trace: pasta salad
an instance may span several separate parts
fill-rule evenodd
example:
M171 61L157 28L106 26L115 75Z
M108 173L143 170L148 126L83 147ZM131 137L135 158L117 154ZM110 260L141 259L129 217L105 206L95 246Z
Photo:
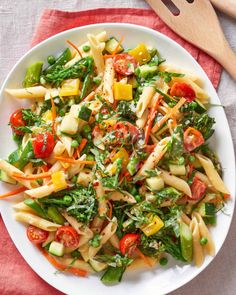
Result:
M13 205L15 219L27 225L26 236L58 271L83 276L96 272L102 273L101 281L107 285L120 282L125 271L155 267L158 263L166 266L169 255L180 261L201 266L206 255L215 256L215 247L209 228L216 224L216 216L230 195L222 180L222 170L218 158L208 145L207 141L213 135L215 120L206 113L210 105L208 96L202 88L198 77L167 64L156 48L141 43L130 49L123 48L123 38L108 37L105 31L96 35L88 34L86 43L78 46L67 39L68 47L57 57L49 55L46 62L37 61L27 68L22 89L5 89L6 93L17 99L27 99L32 102L32 107L17 109L10 117L9 124L18 147L6 160L0 159L0 179L18 187L10 192L0 195L1 199L21 193L22 199Z

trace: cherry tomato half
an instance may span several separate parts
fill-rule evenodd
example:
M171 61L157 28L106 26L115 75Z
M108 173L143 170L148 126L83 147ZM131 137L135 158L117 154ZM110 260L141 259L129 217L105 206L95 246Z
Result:
M188 127L184 133L184 146L187 151L192 151L204 143L204 138L200 131L197 130L197 129L190 127Z
M30 241L35 244L39 244L44 242L48 238L49 232L36 227L32 225L30 225L27 229L27 236Z
M45 132L47 133L39 134L38 134L33 142L33 147L34 153L36 158L45 158L49 157L53 150L55 145L55 142L53 134L49 132Z
M193 182L190 187L191 189L192 194L192 198L191 199L195 200L199 200L205 193L207 186L207 185L195 176L193 179Z
M73 227L69 226L63 226L59 228L58 229L56 233L56 241L61 243L65 245L63 246L70 247L77 247L79 243L79 236L75 229Z
M113 59L114 67L116 72L122 75L128 76L133 74L136 67L137 67L137 63L133 56L123 53L125 54L119 54L115 55Z
M124 121L119 121L121 122L118 122L114 125L115 135L117 143L122 143L122 141L133 143L133 142L137 141L140 134L138 128L137 128L132 124L128 122Z
M191 86L185 83L183 83L175 82L172 86L170 90L170 95L172 96L183 97L189 102L193 101L196 96L195 92Z
M140 243L141 239L140 234L133 233L129 233L129 234L124 235L121 239L119 243L119 247L121 252L123 255L128 254L128 256L132 256L134 253L136 249Z
M15 133L19 135L24 135L24 132L20 130L17 129L17 127L21 127L26 126L26 122L23 118L22 110L24 109L19 109L17 110L13 113L12 114L10 117L10 124L13 131Z

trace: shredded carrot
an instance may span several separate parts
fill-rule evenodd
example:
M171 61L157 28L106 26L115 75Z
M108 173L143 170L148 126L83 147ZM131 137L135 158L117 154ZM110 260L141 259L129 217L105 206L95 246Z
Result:
M51 176L51 172L46 172L37 174L33 174L27 175L13 172L12 176L16 178L22 179L25 180L34 180L46 178L50 178Z
M169 111L168 109L168 113L163 117L162 118L162 119L155 124L151 131L153 132L151 133L155 133L158 129L159 128L171 117L175 114L175 113L186 101L186 99L185 98L181 98L177 104L172 108L171 107Z
M82 58L82 55L80 51L76 45L69 40L66 40L66 42L70 45L77 51L81 58Z
M65 271L73 274L78 276L85 277L88 275L87 271L80 269L68 266L68 267L65 266L59 262L53 257L45 250L39 245L37 247L47 260L57 269L61 271Z
M223 201L225 199L221 196L216 196L216 197L208 201L210 203L214 203L212 204L218 203Z
M227 200L231 198L230 194L224 194L223 198L224 196L224 200Z
M115 49L112 53L113 57L116 53L117 54L118 51L120 46L124 39L124 36L122 36Z
M88 93L88 96L84 98L84 101L88 101L87 102L92 100L94 97L96 93L94 92L96 91L92 91L89 95Z
M112 219L112 214L113 208L111 203L108 199L107 201L107 205L108 203L109 209L108 218L111 219Z
M73 159L77 159L80 155L81 151L83 150L87 143L87 139L83 138L81 141L80 145L78 147L74 153L73 157L75 158Z
M0 199L4 199L4 198L18 194L25 191L27 188L24 187L20 187L20 188L13 190L4 194L0 195Z
M81 160L77 160L70 158L66 158L58 156L55 156L55 160L56 159L63 162L74 164L87 164L89 165L96 164L96 161L91 161Z
M147 257L137 248L136 247L136 252L140 257L141 258L142 258L145 263L150 267L152 267L152 265L148 258L149 257Z
M154 104L150 112L146 126L145 133L145 144L147 144L149 139L153 123L155 116L157 112L157 109L159 105L162 98L162 97L163 96L159 95Z
M56 123L56 117L57 117L55 104L53 98L51 94L50 97L52 108L52 131L54 135L56 131L55 129Z
M78 153L80 154L82 150L83 150L86 145L88 141L87 139L83 138L81 141L80 145L78 147Z
M115 56L111 54L107 54L103 55L104 60L105 59L112 58Z

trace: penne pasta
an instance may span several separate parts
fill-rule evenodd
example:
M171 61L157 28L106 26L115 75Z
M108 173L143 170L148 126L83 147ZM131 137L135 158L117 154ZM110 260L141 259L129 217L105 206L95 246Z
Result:
M92 259L99 251L106 242L113 236L116 231L117 227L117 219L114 217L102 231L100 235L101 235L100 246L95 248L95 247L91 246L89 247L88 256L89 254L89 259Z
M89 264L84 261L80 259L78 259L74 262L73 263L73 268L77 268L81 270L83 270L89 273L94 273L94 271ZM71 264L73 260L74 259L63 257L61 258L56 258L60 263L66 267L69 267Z
M145 87L144 88L142 94L141 94L137 104L136 110L136 114L139 119L142 118L143 115L149 104L153 97L155 93L155 90L153 86L147 86Z
M109 240L109 241L113 247L116 247L114 248L119 249L119 239L117 235L115 234L113 234Z
M95 180L93 184L94 188L96 192L96 197L98 201L98 213L100 217L104 217L108 210L107 204L105 196L105 191L102 184L100 180Z
M137 176L145 176L146 174L145 170L152 170L157 165L160 160L164 155L165 154L167 145L170 140L170 138L168 137L166 137L157 144L153 151L149 156L145 162L140 170L138 171Z
M132 204L136 203L136 201L134 197L130 194L128 192L124 191L122 193L117 191L114 191L109 193L107 199L114 201L122 201Z
M184 193L188 196L191 197L192 195L191 190L187 182L180 178L170 174L170 173L167 172L163 170L162 169L161 176L166 184L175 188L180 191Z
M200 243L200 235L199 226L197 221L195 217L193 217L190 223L190 230L192 231L193 241L193 259L196 266L199 267L203 264L204 260L204 254L203 249Z
M148 110L146 109L142 115L141 117L136 120L136 124L138 128L144 128L146 124L148 118L148 114L149 114Z
M99 47L99 43L95 36L91 34L87 34L87 37L89 41L89 43L91 47L91 52L94 59L94 62L97 69L97 73L100 75L103 75L104 69L104 61L102 53L102 50L100 46Z
M27 212L33 214L36 212L31 208L28 206L22 201L22 202L17 203L12 206L15 211L20 211L20 212L22 211Z
M113 62L112 58L108 58L105 62L105 67L103 81L103 88L102 92L103 94L103 98L110 103L112 103L114 102L113 91L113 84L115 73L114 69Z
M18 221L23 222L28 224L33 225L39 228L50 232L52 231L56 231L61 225L54 223L40 217L27 212L18 212L14 214L15 219Z
M13 176L13 173L22 174L23 176L23 172L14 166L5 161L1 159L0 160L0 169L2 170L13 179L27 188L31 189L36 187L37 189L38 185L36 181L30 181L21 179Z
M33 86L35 87L31 87L19 89L5 89L5 93L6 92L12 96L17 98L30 99L40 99L44 98L45 95L47 90L46 89L45 87L41 86Z
M195 217L198 223L199 230L201 237L203 237L207 239L207 243L203 246L203 248L208 255L214 256L215 254L215 246L210 233L206 225L201 216L198 212L194 212L193 215L194 219Z
M210 181L215 189L225 194L229 194L229 192L225 185L223 181L216 170L211 160L208 158L202 155L198 154L196 154L197 159L199 160L205 171Z
M53 192L54 192L54 186L52 185L46 185L36 188L28 190L27 190L24 192L26 196L30 197L31 198L40 198L45 197L49 195Z
M104 222L104 219L98 216L95 216L95 217L92 222L91 225L91 229L96 235L96 233L100 233L101 230Z

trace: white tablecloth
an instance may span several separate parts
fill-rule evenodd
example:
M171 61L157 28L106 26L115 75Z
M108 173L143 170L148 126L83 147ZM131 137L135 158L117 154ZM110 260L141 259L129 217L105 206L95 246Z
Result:
M28 49L32 35L41 13L44 8L52 8L72 11L89 9L103 7L125 7L148 8L148 5L142 0L93 0L89 1L69 0L0 0L0 86L1 86L8 72L15 63ZM233 222L228 236L220 252L211 264L201 274L186 285L171 294L176 295L236 295L236 216L234 216ZM225 108L234 141L234 146L236 146L236 83L229 77L227 73L223 72L218 92L221 101ZM219 14L220 21L227 38L236 52L236 20L231 19L225 15Z

